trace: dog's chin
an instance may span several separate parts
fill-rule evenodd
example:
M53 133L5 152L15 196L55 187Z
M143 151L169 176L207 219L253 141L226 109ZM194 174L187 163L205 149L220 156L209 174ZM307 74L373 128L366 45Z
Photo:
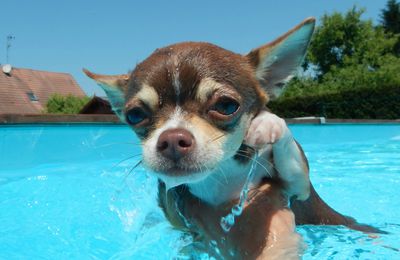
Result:
M152 169L152 172L162 181L166 184L167 189L170 189L180 185L194 183L204 180L212 171L212 169L203 170L196 168L191 168L174 166L169 168L163 169L158 169L156 170Z

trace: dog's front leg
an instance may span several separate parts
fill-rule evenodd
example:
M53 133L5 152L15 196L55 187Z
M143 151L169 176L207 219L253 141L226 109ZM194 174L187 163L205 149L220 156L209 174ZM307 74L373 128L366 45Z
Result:
M282 118L280 118L274 114L266 111L262 111L252 120L245 139L246 144L261 150L262 153L268 145L272 145L273 161L274 166L280 179L284 181L286 190L289 196L297 196L297 199L305 200L309 197L310 189L309 170L307 160L301 148L294 139L291 132Z

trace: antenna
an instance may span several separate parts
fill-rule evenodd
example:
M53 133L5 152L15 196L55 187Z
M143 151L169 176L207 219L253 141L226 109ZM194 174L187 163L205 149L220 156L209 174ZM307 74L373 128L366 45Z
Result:
M8 65L9 61L9 52L12 45L11 46L11 41L15 39L15 37L14 36L10 34L10 35L7 36L6 52L6 62Z

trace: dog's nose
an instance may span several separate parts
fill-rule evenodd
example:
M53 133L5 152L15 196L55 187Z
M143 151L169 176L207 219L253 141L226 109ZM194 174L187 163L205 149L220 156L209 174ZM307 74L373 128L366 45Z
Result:
M195 145L195 141L193 135L188 131L184 129L180 128L176 128L174 129L170 129L163 132L159 137L157 144L157 150L165 157L174 161L176 161L180 159L186 155L193 150Z

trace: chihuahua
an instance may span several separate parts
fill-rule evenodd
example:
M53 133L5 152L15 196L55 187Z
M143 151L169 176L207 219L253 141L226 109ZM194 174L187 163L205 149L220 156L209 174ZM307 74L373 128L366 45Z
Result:
M185 42L158 49L139 65L129 74L111 76L95 74L84 69L85 73L103 88L115 112L121 120L129 125L141 140L143 151L143 163L159 180L159 203L168 219L174 226L191 232L216 258L237 259L297 259L301 253L301 239L295 231L295 224L316 224L345 225L355 229L370 232L376 231L372 227L357 224L354 219L342 215L330 208L317 194L310 182L308 162L300 146L294 139L284 120L266 109L267 102L280 96L286 83L293 77L303 60L315 26L315 18L308 18L285 34L272 42L252 50L246 55L239 55L209 43L197 42ZM244 184L254 163L254 175L250 183L249 192L241 214L229 232L220 226L221 217L226 216L238 201Z

